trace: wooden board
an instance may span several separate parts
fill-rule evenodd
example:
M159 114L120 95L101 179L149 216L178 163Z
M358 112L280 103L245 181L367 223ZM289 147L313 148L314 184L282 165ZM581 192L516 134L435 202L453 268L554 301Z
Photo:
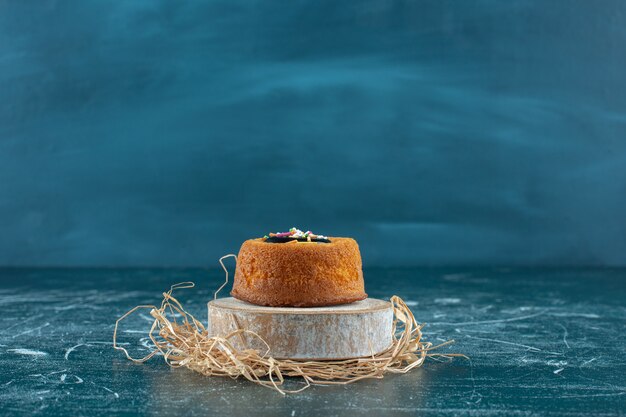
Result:
M390 302L369 298L365 300L345 305L325 307L301 308L267 307L255 305L229 297L208 302L209 328L210 335L225 335L239 328L250 330L260 335L270 346L270 356L283 359L340 359L369 356L381 352L391 344L392 338L393 312ZM232 338L233 343L239 348L254 348L264 352L267 348L253 336L242 338Z

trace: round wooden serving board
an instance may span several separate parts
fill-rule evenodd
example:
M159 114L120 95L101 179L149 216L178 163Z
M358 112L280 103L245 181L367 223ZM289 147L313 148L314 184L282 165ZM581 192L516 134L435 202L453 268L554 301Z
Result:
M301 308L269 307L255 305L230 297L215 300L208 303L209 325L208 329L211 336L224 336L238 329L245 329L256 333L264 339L270 347L270 356L282 359L314 359L321 360L363 357L378 353L389 347L392 341L393 311L390 302L371 298L345 305L323 307ZM232 337L231 342L238 348L253 348L265 352L268 348L254 336Z

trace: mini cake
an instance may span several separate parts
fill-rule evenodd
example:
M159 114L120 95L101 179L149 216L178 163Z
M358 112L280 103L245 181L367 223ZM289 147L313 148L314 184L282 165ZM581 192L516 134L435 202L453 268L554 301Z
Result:
M320 236L293 228L288 232L272 234L261 238L247 240L243 243L239 252L231 296L258 305L278 307L303 307L326 306L350 303L367 298L364 288L361 258L357 242L350 238Z

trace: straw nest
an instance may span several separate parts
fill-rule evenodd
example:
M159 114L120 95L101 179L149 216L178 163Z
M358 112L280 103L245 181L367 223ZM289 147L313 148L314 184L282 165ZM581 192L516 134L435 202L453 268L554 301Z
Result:
M113 337L113 348L123 351L129 360L140 363L148 360L156 354L162 354L166 363L172 367L185 367L207 376L227 376L233 378L243 377L252 382L273 389L282 394L299 392L314 385L347 384L370 378L383 378L386 373L404 373L421 366L428 357L450 358L464 355L449 353L432 353L433 350L453 342L452 340L435 346L422 340L422 326L417 323L412 312L399 296L390 297L394 315L391 345L381 353L366 357L343 360L332 360L318 361L277 359L272 356L268 345L259 335L243 328L224 335L209 335L204 325L185 310L180 302L172 295L175 290L194 287L193 282L183 282L175 285L165 292L160 307L149 305L136 306L116 321ZM120 323L129 316L140 309L149 309L154 321L148 334L156 348L143 358L132 358L126 348L117 344L117 334ZM268 348L264 351L249 349L238 349L233 346L232 340L243 335L258 338ZM299 378L304 384L301 388L290 390L285 388L286 377Z

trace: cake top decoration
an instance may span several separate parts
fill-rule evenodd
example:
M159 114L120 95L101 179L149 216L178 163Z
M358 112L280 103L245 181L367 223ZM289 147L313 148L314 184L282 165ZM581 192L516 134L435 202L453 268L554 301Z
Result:
M270 233L264 236L265 241L270 243L299 242L318 242L329 243L330 241L326 236L314 234L313 232L309 231L303 232L302 230L292 227L288 232Z

